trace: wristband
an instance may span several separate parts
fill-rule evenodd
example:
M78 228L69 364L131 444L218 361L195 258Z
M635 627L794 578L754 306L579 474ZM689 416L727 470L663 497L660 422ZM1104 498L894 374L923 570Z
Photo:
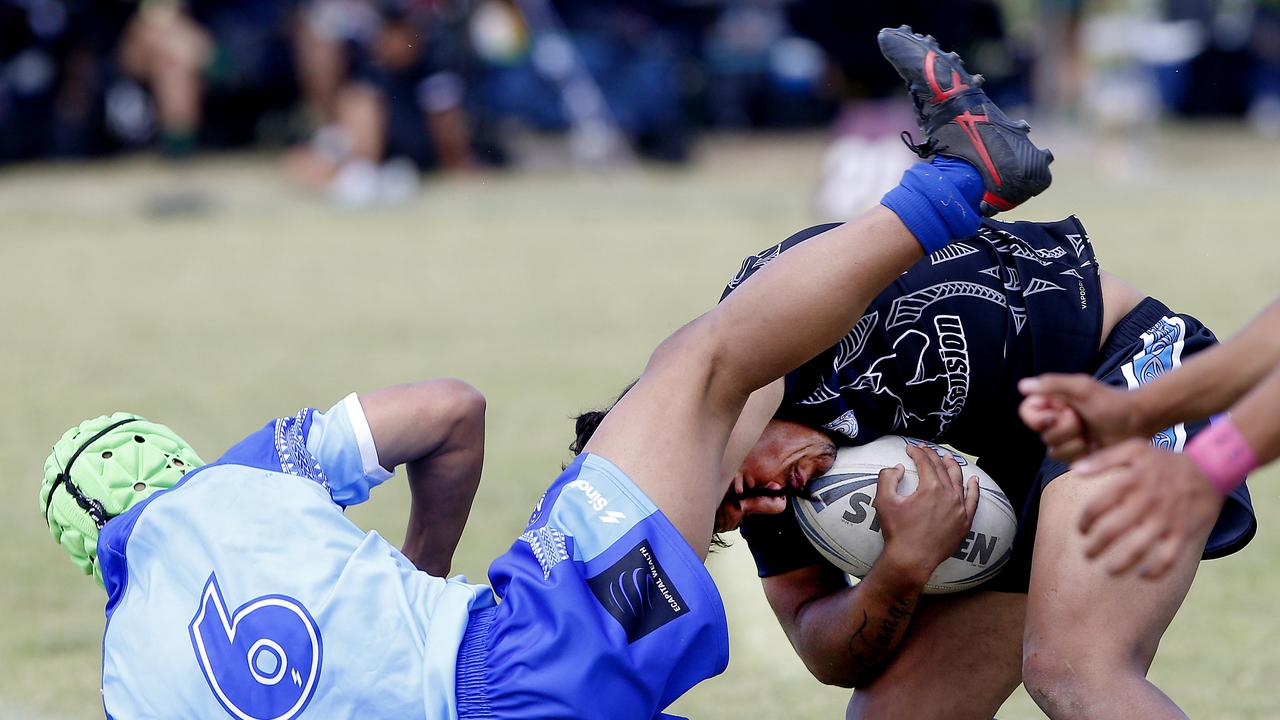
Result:
M1258 457L1229 418L1223 418L1195 436L1186 446L1185 453L1205 476L1210 484L1225 496L1243 483L1247 474L1259 466Z

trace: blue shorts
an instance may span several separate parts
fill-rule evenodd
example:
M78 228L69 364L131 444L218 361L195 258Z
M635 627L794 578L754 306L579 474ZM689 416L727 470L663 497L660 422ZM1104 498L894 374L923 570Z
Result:
M667 518L620 469L600 456L585 454L568 466L539 501L524 533L489 569L489 577L499 601L498 606L474 612L458 654L458 712L460 718L608 718L612 720L650 720L692 686L723 671L729 662L727 622L720 596L702 561Z
M1145 298L1117 323L1101 349L1094 377L1102 382L1119 388L1134 389L1179 366L1187 357L1217 345L1217 340L1213 333L1194 317L1174 312L1154 298ZM1045 458L1030 493L1020 512L1018 531L1010 560L1003 572L982 589L1025 592L1028 584L1041 495L1049 483L1070 470L1067 463ZM1227 498L1217 522L1206 543L1203 559L1217 558L1236 552L1249 542L1257 531L1257 524L1247 486L1241 483ZM1186 441L1209 425L1208 419L1173 426L1152 437L1153 445L1181 453Z

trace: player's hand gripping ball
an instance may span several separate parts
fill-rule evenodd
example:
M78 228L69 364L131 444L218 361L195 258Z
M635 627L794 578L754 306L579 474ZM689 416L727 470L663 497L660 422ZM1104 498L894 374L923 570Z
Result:
M809 499L797 498L793 503L794 511L807 538L824 557L846 573L861 578L867 574L884 549L884 540L874 504L880 470L902 464L906 473L898 485L898 495L912 495L920 481L915 464L906 452L907 444L930 448L941 454L949 452L928 442L894 436L886 436L864 446L840 448L831 470L808 483ZM977 476L981 494L970 530L961 544L931 575L923 591L927 594L951 593L974 588L997 574L1009 558L1017 526L1016 512L1002 490L986 473L970 464L963 457L957 456L965 477Z

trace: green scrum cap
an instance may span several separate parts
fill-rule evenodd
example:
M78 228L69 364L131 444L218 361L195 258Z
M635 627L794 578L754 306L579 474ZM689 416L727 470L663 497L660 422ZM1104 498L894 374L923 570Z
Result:
M119 412L85 421L65 432L45 461L44 478L39 494L40 508L54 538L69 554L73 562L86 574L92 574L99 584L103 583L97 557L97 543L100 530L108 521L155 492L173 486L186 473L204 464L189 444L167 427L129 413Z

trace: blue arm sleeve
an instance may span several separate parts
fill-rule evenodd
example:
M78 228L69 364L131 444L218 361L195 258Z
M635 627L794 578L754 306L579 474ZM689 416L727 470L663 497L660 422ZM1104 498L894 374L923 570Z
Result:
M393 475L379 464L377 450L365 415L356 394L352 393L323 413L314 413L306 439L306 447L326 473L332 499L341 506L358 505L368 499L371 490Z

